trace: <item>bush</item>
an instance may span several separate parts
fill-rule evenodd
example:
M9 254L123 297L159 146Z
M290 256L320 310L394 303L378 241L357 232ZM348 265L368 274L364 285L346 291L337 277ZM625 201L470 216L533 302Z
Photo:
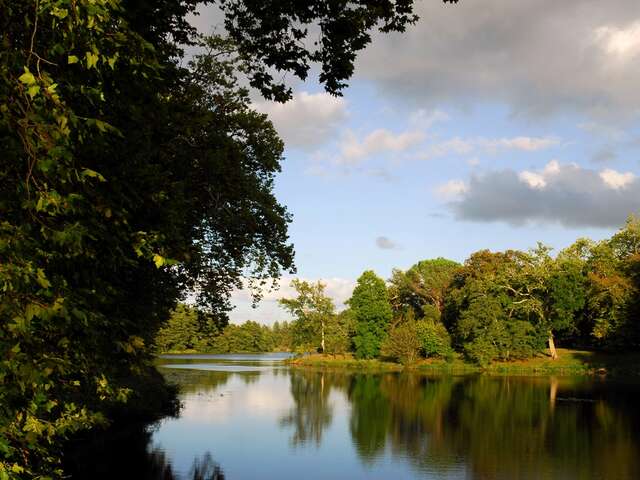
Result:
M436 357L449 358L453 353L450 336L443 324L432 320L422 320L416 323L416 334L422 355L426 357Z
M383 343L381 349L382 355L393 359L403 364L415 362L419 356L421 345L417 335L416 322L409 322L393 328Z

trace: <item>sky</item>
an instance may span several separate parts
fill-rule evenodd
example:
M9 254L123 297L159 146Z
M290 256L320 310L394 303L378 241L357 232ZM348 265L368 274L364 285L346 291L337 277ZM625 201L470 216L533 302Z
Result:
M274 189L278 199L293 213L290 235L296 251L297 278L313 281L322 280L339 308L350 295L358 275L370 268L387 280L394 268L406 269L418 261L441 256L462 262L476 250L528 249L540 241L559 251L580 237L604 239L621 227L629 214L640 212L640 121L640 3L636 0L463 0L454 6L434 0L416 1L420 21L403 34L374 34L372 44L358 57L355 74L342 97L331 97L315 82L296 83L294 98L284 106L255 98L255 109L268 114L285 142L285 159ZM249 319L268 324L290 318L277 304L277 298L293 296L289 276L284 276L279 291L267 292L259 308L253 310L248 292L236 291L231 319L236 324ZM204 32L219 24L219 15L208 6L193 22Z

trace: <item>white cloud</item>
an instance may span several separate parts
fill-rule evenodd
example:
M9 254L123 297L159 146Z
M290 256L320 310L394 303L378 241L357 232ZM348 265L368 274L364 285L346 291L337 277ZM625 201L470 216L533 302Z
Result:
M344 98L332 96L326 93L311 94L307 92L299 92L288 102L283 104L269 101L259 101L254 104L254 108L261 113L266 113L274 124L278 132L285 141L285 145L309 150L321 145L335 135L337 129L347 116L347 106Z
M434 190L437 196L443 199L450 199L458 197L466 192L468 188L464 181L460 180L451 180L439 186Z
M628 187L636 178L634 174L630 172L622 173L616 171L612 169L604 169L599 174L601 178L610 188L615 189L623 189Z
M543 175L533 172L527 171L523 171L518 174L519 179L524 183L526 183L530 187L536 189L540 189L545 188L547 184L545 179Z
M343 140L340 147L341 154L337 163L353 164L357 163L367 157L388 152L401 152L406 150L425 140L426 136L423 132L416 130L408 131L400 133L394 133L385 129L378 129L373 131L360 140L353 132L349 131Z
M615 25L607 25L601 26L595 29L595 38L600 47L608 54L622 60L628 60L634 57L640 53L640 21L636 21L624 27L619 27Z
M571 227L593 227L614 228L620 226L629 214L640 212L640 183L637 176L630 172L620 172L610 169L599 171L582 167L574 163L562 164L554 160L541 169L534 171L517 171L510 169L499 171L491 171L478 175L472 175L459 194L449 205L458 219L483 222L500 221L515 225L531 222L557 223ZM450 182L454 191L460 179Z

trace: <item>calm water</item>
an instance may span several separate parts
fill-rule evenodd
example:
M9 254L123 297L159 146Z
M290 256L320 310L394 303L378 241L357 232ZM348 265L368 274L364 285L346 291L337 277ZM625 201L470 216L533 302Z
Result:
M183 408L179 418L167 418L148 428L134 430L102 445L102 451L83 478L130 478L156 480L273 479L588 479L619 480L640 478L640 415L638 386L599 379L561 378L430 377L418 374L384 374L376 375L290 370L279 363L283 356L238 355L218 356L195 355L164 358L162 372L182 386Z

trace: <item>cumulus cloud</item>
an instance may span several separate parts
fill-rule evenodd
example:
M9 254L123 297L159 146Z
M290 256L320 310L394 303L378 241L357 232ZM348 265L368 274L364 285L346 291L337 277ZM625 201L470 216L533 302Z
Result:
M493 171L478 175L472 175L469 181L460 184L449 182L440 188L454 190L456 185L460 185L458 196L449 205L457 219L483 222L500 221L518 226L530 222L555 223L570 227L590 227L613 228L620 226L629 214L640 212L640 180L631 172L620 172L610 169L599 171L582 167L576 164L562 164L552 160L540 171L519 171L511 170Z
M351 130L347 133L340 146L341 155L338 159L338 163L351 164L357 163L370 156L390 152L400 152L405 151L411 147L424 141L426 137L422 131L415 130L398 133L394 133L385 129L376 129L360 140Z
M510 105L516 114L537 115L570 109L597 115L627 113L635 114L640 106L640 60L640 3L636 0L620 0L613 2L590 0L514 0L463 1L455 5L444 5L440 2L417 2L416 9L422 19L405 33L389 35L376 34L373 48L368 48L360 58L356 70L360 77L374 82L383 89L411 102L420 101L429 106L447 100L466 106L479 99L504 102Z
M387 250L391 250L399 248L398 247L398 245L393 241L392 240L385 236L380 236L376 238L375 242L377 247L381 249Z
M299 92L288 102L283 104L275 102L261 101L255 103L254 107L257 111L267 114L284 140L286 145L309 150L313 149L324 143L334 135L337 129L347 116L347 110L346 101L341 97L335 97L325 93L311 94L307 92Z

